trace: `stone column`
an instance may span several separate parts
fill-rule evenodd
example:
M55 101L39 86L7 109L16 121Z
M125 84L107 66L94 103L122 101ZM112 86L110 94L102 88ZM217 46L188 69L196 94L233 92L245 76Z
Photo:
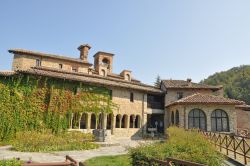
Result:
M142 98L143 96L142 109L141 121L140 124L141 122L141 126L143 129L143 134L146 134L147 132L147 94L143 94Z
M107 114L106 113L102 114L103 116L102 115L103 126L102 124L103 129L107 129Z
M119 128L121 128L122 124L122 116L120 116L119 121Z
M127 116L126 124L127 124L126 128L129 128L130 126L130 116Z
M78 125L78 129L80 129L81 119L81 118L83 114L84 113L80 113L79 119L78 120L79 124Z
M90 130L91 124L91 113L88 113L87 116L87 120L86 129L89 130Z
M133 128L135 128L135 124L136 116L133 116Z
M74 114L72 112L71 120L71 124L70 128L73 129L73 120Z
M116 115L114 115L113 120L113 127L112 125L113 129L116 128Z

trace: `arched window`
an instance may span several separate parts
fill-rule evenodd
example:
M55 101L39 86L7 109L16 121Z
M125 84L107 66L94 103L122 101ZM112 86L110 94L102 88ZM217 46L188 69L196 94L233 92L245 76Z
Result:
M229 130L229 122L227 113L223 110L217 109L218 110L214 110L211 115L211 130L213 131L228 132Z
M95 114L91 114L91 129L96 129L97 125L96 127L96 115Z
M138 115L136 115L135 124L135 128L140 128L140 116Z
M125 75L125 80L131 81L130 80L130 75L128 74Z
M174 125L174 112L172 110L171 115L171 124Z
M134 128L134 123L135 115L130 115L130 128Z
M104 69L101 70L101 75L104 76L106 75L106 73Z
M72 128L75 129L79 129L80 113L75 113L73 114L72 123Z
M127 125L128 115L123 115L122 120L121 128L127 128Z
M188 115L188 128L197 128L202 130L206 130L206 118L205 114L202 110L198 109L194 109L190 111Z
M105 57L102 61L102 64L104 64L108 65L109 64L109 60L106 58Z
M112 129L113 121L113 116L115 116L111 113L107 115L107 129Z
M178 127L179 124L179 112L180 111L176 110L175 117L175 122Z
M87 116L89 116L85 113L83 113L81 117L80 124L80 129L86 129L87 127Z
M120 128L121 125L120 124L121 115L119 114L117 115L116 116L116 128Z

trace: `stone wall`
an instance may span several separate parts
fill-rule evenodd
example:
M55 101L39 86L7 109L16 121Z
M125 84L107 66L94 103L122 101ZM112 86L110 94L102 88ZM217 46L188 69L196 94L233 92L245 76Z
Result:
M236 110L237 116L237 124L238 130L239 132L245 130L247 130L247 134L248 132L250 136L250 111L240 110L242 109L238 109Z
M196 93L207 94L213 94L212 90L208 89L182 89L178 90L174 89L169 89L168 88L167 93L165 96L165 105L167 105L177 100L178 100L177 95L178 92L182 92L183 94L183 98L191 95Z
M234 106L226 105L184 105L180 105L178 106L172 106L167 109L165 113L167 117L167 124L171 125L171 112L173 111L175 116L175 113L178 109L179 113L179 126L184 128L188 129L188 115L191 110L197 108L195 109L200 109L204 111L206 115L206 121L207 131L211 131L211 115L214 110L219 109L223 110L227 113L229 121L229 128L230 132L236 132L237 126L237 121L236 110ZM174 120L175 122L175 117Z
M62 64L63 66L62 70L71 71L75 68L76 69L80 72L88 73L88 66L87 66L84 64L79 63L75 62L76 63L65 60L61 60L47 57L40 57L29 55L19 55L15 54L14 57L12 65L12 69L15 70L19 69L26 70L31 68L32 67L36 66L36 59L40 59L41 61L41 66L45 67L56 68L54 69L59 69L59 64Z
M146 112L147 107L145 107L145 94L141 92L131 90L116 88L112 88L112 101L119 106L119 109L114 111L114 130L113 134L116 136L125 136L130 137L141 132L140 128L130 128L129 125L131 115L138 116L140 117L140 127L143 127L145 123L146 125L146 121L144 118L144 111ZM121 117L126 116L128 117L126 123L128 124L126 128L115 128L116 124L116 119L117 115L121 115ZM130 102L130 93L133 93L134 97L134 102Z

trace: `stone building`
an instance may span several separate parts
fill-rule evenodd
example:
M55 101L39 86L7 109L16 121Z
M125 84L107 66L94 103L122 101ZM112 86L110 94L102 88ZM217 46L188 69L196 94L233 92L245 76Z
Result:
M88 60L88 53L91 48L88 44L78 46L80 53L79 58L75 58L19 49L12 49L8 51L14 55L12 67L12 71L4 72L0 72L0 76L9 77L21 73L27 74L81 82L86 84L104 87L108 88L113 102L119 105L119 110L114 110L112 114L104 115L100 121L103 125L101 126L116 136L124 136L131 137L147 133L149 128L156 128L158 132L162 132L171 125L177 125L186 128L198 128L209 131L237 132L237 110L241 113L242 107L249 108L244 102L236 100L228 99L223 97L223 87L219 86L211 86L202 84L194 83L190 79L184 80L162 80L160 88L144 84L134 78L131 70L124 70L119 74L113 73L114 54L100 51L94 55L94 66ZM83 113L81 119L79 119L79 128L69 130L80 130L84 132L91 132L98 127L95 123L96 115L89 113Z

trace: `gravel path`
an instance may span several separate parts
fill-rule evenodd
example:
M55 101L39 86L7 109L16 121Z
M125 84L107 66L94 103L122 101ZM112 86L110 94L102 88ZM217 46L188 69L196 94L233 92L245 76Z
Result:
M11 146L8 146L0 147L0 160L3 159L17 158L18 157L22 159L28 161L31 157L32 161L39 162L60 162L65 160L65 156L68 155L78 161L84 161L91 158L99 156L118 155L122 154L126 154L128 151L127 149L130 147L135 147L141 144L150 143L153 141L133 140L131 140L127 138L117 138L113 140L111 141L113 142L103 143L102 144L103 146L107 145L106 147L102 147L98 149L82 151L71 151L53 152L47 153L27 152L20 152L12 151L10 150Z

